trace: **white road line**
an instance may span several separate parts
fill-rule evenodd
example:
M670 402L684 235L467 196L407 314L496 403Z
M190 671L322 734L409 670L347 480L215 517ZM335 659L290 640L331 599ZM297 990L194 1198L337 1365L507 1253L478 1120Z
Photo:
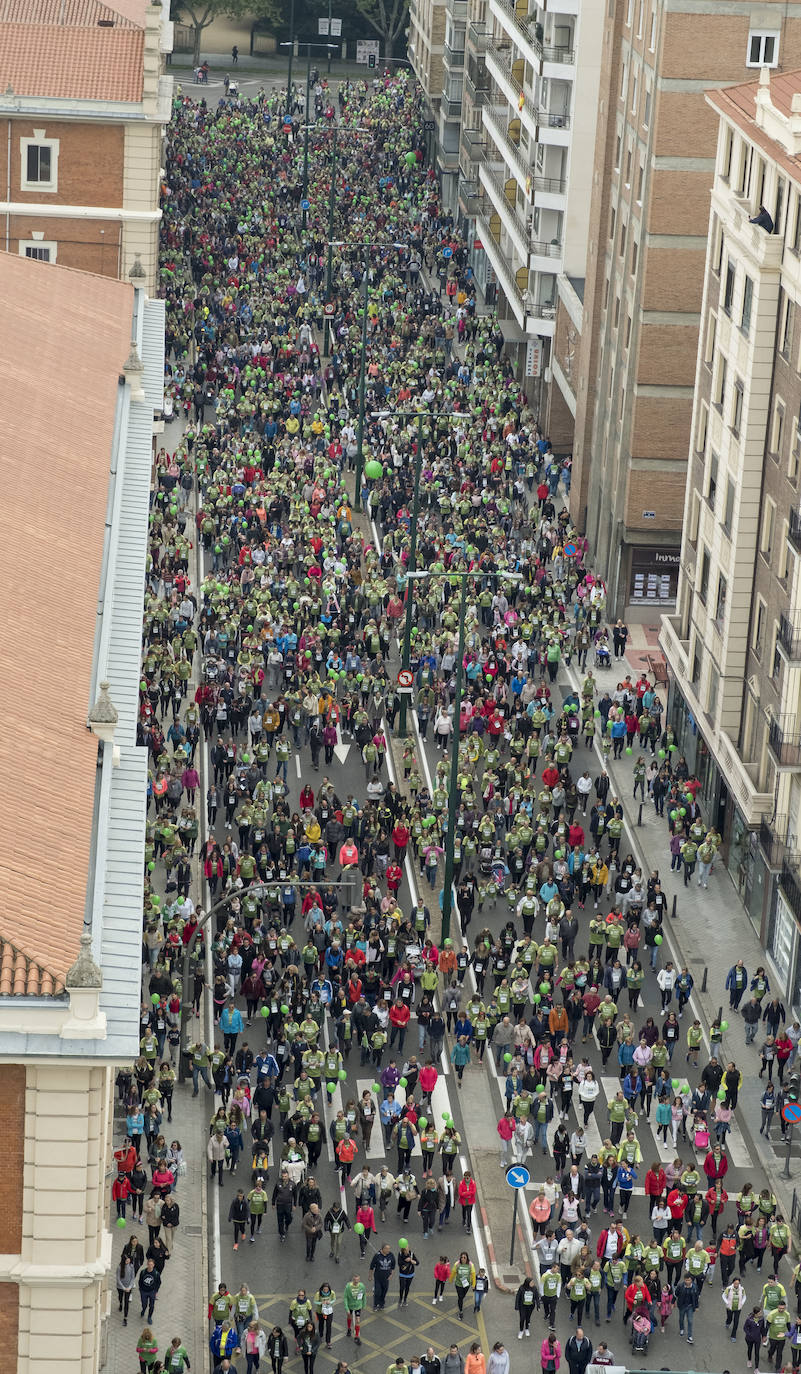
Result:
M295 763L298 780L302 775L301 765L300 758L299 754L295 754Z

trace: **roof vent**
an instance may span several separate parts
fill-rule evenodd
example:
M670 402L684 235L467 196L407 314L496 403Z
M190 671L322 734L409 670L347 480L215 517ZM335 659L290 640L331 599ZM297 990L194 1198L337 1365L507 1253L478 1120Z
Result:
M114 19L98 19L97 24L98 27L109 28L114 28Z

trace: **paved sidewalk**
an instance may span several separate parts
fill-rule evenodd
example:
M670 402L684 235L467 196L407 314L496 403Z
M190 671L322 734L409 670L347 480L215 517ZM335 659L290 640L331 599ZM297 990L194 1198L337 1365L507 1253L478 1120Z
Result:
M186 1346L194 1369L204 1372L209 1366L209 1350L198 1348L206 1323L197 1319L205 1313L208 1296L206 1275L208 1271L205 1174L207 1167L204 1150L213 1109L213 1097L205 1088L197 1099L193 1099L191 1078L185 1085L176 1085L172 1123L164 1122L164 1133L168 1141L179 1140L184 1148L188 1173L179 1180L175 1195L181 1210L172 1257L166 1264L161 1289L156 1303L152 1328L159 1345L159 1358L163 1357L172 1337L178 1334ZM117 1304L115 1274L121 1251L131 1234L137 1235L144 1250L148 1248L147 1224L132 1224L129 1210L126 1228L117 1228L111 1220L113 1240L112 1271L110 1276L111 1314L108 1322L107 1357L103 1368L110 1374L131 1374L136 1367L135 1348L145 1323L140 1317L138 1289L132 1295L127 1329L123 1327ZM118 1104L116 1110L115 1145L124 1133L125 1124ZM109 1193L113 1175L108 1171Z
M772 1144L763 1146L759 1134L761 1117L759 1101L765 1083L758 1078L760 1033L754 1046L746 1046L744 1025L738 1013L729 1013L725 981L729 970L738 957L743 960L751 977L761 963L769 970L769 960L744 909L735 885L721 860L715 864L707 890L699 889L695 880L685 887L682 874L670 870L669 835L666 820L657 817L650 800L642 806L643 826L636 826L640 803L633 800L633 761L625 758L607 761L606 768L623 805L634 854L646 874L657 868L671 906L676 898L676 918L665 921L666 944L675 964L687 966L695 981L693 1001L706 1032L721 1008L729 1026L723 1041L724 1058L735 1062L743 1074L737 1117L755 1155L759 1157L788 1219L790 1215L794 1187L801 1179L801 1168L795 1159L794 1179L782 1179L784 1148L775 1116L772 1131ZM580 674L573 667L568 672L573 685L580 686ZM606 674L598 678L602 690L608 685ZM707 972L707 992L702 991L703 972ZM613 663L608 680L615 675ZM677 1073L683 1069L679 1059Z

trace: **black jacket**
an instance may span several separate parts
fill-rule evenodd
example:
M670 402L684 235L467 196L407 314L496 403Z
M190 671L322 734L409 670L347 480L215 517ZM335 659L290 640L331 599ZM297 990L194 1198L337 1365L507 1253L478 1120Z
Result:
M574 1334L567 1342L564 1349L565 1357L572 1374L583 1374L591 1360L593 1351L592 1343L585 1335L580 1342Z

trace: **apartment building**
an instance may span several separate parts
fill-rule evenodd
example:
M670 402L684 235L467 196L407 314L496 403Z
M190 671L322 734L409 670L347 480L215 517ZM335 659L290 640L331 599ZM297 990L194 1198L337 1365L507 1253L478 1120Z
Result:
M705 91L754 78L762 66L785 71L801 63L801 3L770 0L602 0L605 17L588 248L582 301L560 279L552 376L545 416L555 447L574 454L571 513L588 536L596 565L608 582L612 610L643 619L675 604L704 266L709 193L714 167L718 119L705 100Z
M557 279L563 273L581 280L586 254L603 16L602 6L576 0L444 0L439 6L428 0L412 0L410 56L427 93L438 90L436 156L446 203L455 208L470 245L470 263L486 300L497 304L512 351L517 349L520 375L537 383L530 388L536 394L549 367L556 312ZM422 37L426 27L430 35L442 34L442 65L431 72L432 37Z
M780 993L801 1006L801 529L801 71L779 75L762 66L759 81L708 94L707 103L718 128L689 449L688 473L676 614L662 620L661 642L675 679L669 708L679 744L702 783L702 806L723 833L727 861L750 916L776 966Z
M171 115L172 79L164 74L165 54L172 49L172 29L168 7L157 0L119 0L115 8L95 0L0 0L0 183L5 193L0 205L0 246L10 253L123 279L138 254L149 291L157 287L160 177L164 131Z
M164 301L146 298L139 267L125 283L0 252L0 401L5 441L0 454L4 493L0 563L8 609L1 674L6 725L0 755L7 772L22 747L29 762L24 827L19 824L19 800L9 788L0 800L6 832L15 836L0 860L4 902L0 911L0 1120L5 1156L0 1188L0 1339L7 1368L23 1373L96 1374L105 1348L104 1327L114 1286L109 1210L115 1068L138 1054L147 751L137 744L139 670L153 440L163 402ZM20 473L47 473L35 496L40 531L64 530L64 538L47 538L47 556L37 558L37 597L30 597L30 495ZM53 683L58 683L59 711L53 712Z

